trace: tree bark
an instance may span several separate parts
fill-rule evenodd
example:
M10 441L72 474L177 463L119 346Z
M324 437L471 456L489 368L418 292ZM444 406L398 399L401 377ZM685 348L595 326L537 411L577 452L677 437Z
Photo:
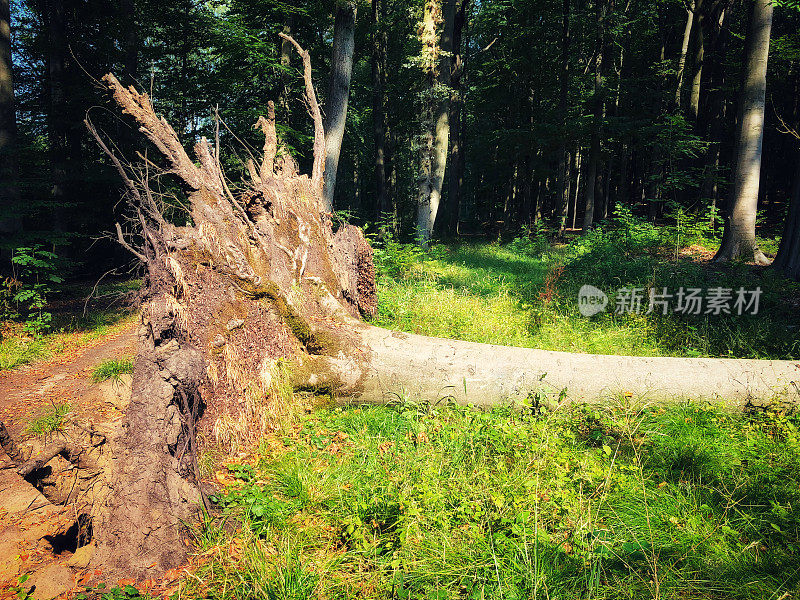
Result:
M751 23L746 46L745 77L740 95L740 114L737 139L737 156L733 177L734 181L732 198L729 203L722 243L715 257L716 261L727 261L741 259L752 261L762 265L770 263L758 247L755 236L763 138L767 66L769 51L773 9L773 0L753 0Z
M124 68L126 79L135 84L137 77L139 62L139 42L136 0L121 0L120 6L125 26L123 43L124 57Z
M427 80L423 102L422 127L421 170L418 187L417 210L417 238L422 245L427 245L432 236L442 194L450 131L449 114L449 94L446 90L450 81L450 54L453 48L453 31L457 0L444 0L444 6L437 0L426 0L423 23L420 30L423 48L423 67ZM443 22L441 40L438 32L439 26Z
M597 7L597 22L596 55L594 71L594 84L592 101L593 107L593 117L585 187L585 206L582 230L584 234L588 233L594 222L598 166L600 160L601 144L601 136L604 105L603 92L603 56L605 48L605 20L607 8L604 0L598 0Z
M694 13L695 25L693 29L695 38L695 50L693 62L693 70L691 90L689 104L689 116L692 121L696 122L700 111L701 91L703 70L705 57L705 38L703 30L704 26L703 22L705 18L701 1L697 2Z
M11 235L21 230L21 220L19 213L18 167L16 158L17 142L16 104L13 83L13 67L11 37L10 0L0 0L0 215L0 235ZM4 255L4 260L8 258Z
M328 211L332 211L339 160L346 123L354 49L354 38L357 6L354 0L344 0L337 4L335 20L332 63L325 124L326 150L324 184L323 192L325 205Z
M467 22L467 12L469 8L469 0L458 0L454 21L453 32L450 85L449 112L448 120L450 128L450 144L448 160L449 165L447 207L444 217L442 230L447 235L457 235L461 202L463 190L463 182L465 165L464 132L462 125L462 113L464 104L463 91L463 82L466 67L465 58L462 52L462 41Z
M570 0L562 0L562 23L559 103L560 125L558 152L557 181L558 179L556 211L559 231L563 232L566 226L566 221L569 203L569 175L566 124L570 76L569 69L570 63L569 58L570 54Z
M800 280L800 151L797 152L797 160L789 209L780 246L772 266L786 276L797 281Z
M687 16L677 68L677 81L674 102L675 107L680 108L681 102L683 79L686 61L694 20L694 1L686 9Z
M375 181L375 210L376 218L380 220L384 214L390 211L387 182L386 147L386 63L387 35L382 22L384 15L384 0L372 0L372 40L373 44L371 61L373 90L372 95L373 125L375 152L374 177Z
M54 228L58 231L64 229L68 154L69 115L65 85L66 81L66 61L67 47L64 0L44 0L43 4L46 12L43 16L46 26L49 49L47 59L49 103L47 116L51 177L51 199L55 208L54 213Z

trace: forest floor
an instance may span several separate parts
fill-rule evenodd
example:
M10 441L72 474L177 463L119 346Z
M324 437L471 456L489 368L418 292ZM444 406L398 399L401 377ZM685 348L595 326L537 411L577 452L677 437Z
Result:
M736 414L692 402L666 408L640 404L636 398L609 399L606 405L561 407L547 413L534 399L522 412L500 408L486 412L400 401L395 406L323 408L309 413L298 408L257 444L241 444L234 452L207 439L200 468L219 488L213 513L195 532L192 564L179 584L173 572L150 595L166 587L184 597L305 599L316 598L479 599L488 598L790 598L800 593L800 519L800 418L783 412ZM441 245L426 251L390 241L375 250L380 283L378 325L435 336L566 351L648 355L799 358L800 287L753 265L713 266L713 243L700 239L678 244L637 224L555 245L535 235L502 244ZM85 317L78 301L68 301L54 317L59 330L41 339L6 334L0 349L0 417L16 437L41 443L74 423L113 426L125 410L118 378L134 351L135 317L121 308L92 308ZM8 571L6 594L24 594L32 582L57 579L91 586L86 597L133 598L154 582L119 581L98 589L102 574L82 571L77 547L55 552L53 532L70 524L62 508L7 469L0 469L0 575ZM612 309L587 319L578 313L577 290L586 283L612 294L621 287L762 287L760 315L615 314ZM19 584L18 574L27 571L32 578Z
M508 244L477 243L434 246L425 253L412 246L390 242L377 248L379 304L374 324L411 333L489 343L570 352L625 355L781 359L800 359L800 286L763 267L746 264L719 265L711 262L718 240L676 234L668 228L638 222L622 223L613 228L595 230L591 235L554 245L543 237L518 238ZM583 285L591 285L607 294L608 304L600 313L590 317L582 316L577 298ZM698 314L678 312L680 289L687 293L690 288L699 289L703 300ZM707 313L709 298L720 288L732 296L726 307L730 314ZM753 291L761 290L757 315L751 307L739 314L735 304L740 287L749 301ZM641 299L638 311L633 311L629 297L622 313L616 311L621 292L636 289ZM668 292L667 311L659 304L649 313L649 291Z
M640 598L789 599L800 593L800 418L777 413L731 414L712 406L690 403L668 407L641 405L634 399L619 399L602 406L562 406L548 413L533 406L523 411L498 408L482 413L454 406L401 403L386 407L349 406L297 415L244 458L230 459L214 478L224 489L213 499L220 509L196 534L192 575L183 582L183 597L306 599L533 599Z

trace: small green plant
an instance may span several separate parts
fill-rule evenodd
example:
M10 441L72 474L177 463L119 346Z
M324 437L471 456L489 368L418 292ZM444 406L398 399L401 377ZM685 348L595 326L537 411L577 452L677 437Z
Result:
M39 245L33 245L28 247L19 247L15 249L11 259L12 263L19 272L18 278L19 284L13 296L13 301L23 308L25 315L25 330L30 334L39 337L51 327L52 314L45 310L47 303L47 296L55 290L56 286L62 283L63 279L56 274L58 257L52 252L45 250Z
M54 403L46 408L34 419L26 426L26 433L30 435L39 436L49 435L61 429L64 419L71 409L69 403Z
M384 238L375 245L374 258L377 273L390 278L401 279L408 277L411 273L414 266L426 252L418 246L414 244L399 243L393 236L387 232Z
M92 374L92 380L97 383L111 379L115 382L119 382L123 374L133 374L133 361L129 358L123 358L119 359L108 359L99 364L94 370Z
M151 597L149 594L140 592L137 588L129 584L108 588L105 583L101 583L93 587L86 587L84 592L74 596L75 600L130 600L135 599L146 600Z

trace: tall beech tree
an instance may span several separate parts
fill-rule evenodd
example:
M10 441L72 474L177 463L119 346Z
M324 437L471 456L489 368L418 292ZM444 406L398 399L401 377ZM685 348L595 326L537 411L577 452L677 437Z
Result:
M449 113L449 94L448 89L451 73L451 55L453 47L453 33L456 11L456 0L426 0L423 19L420 28L420 37L422 44L422 64L426 80L421 100L421 136L420 171L417 201L417 237L422 244L427 244L432 235L441 200L447 157L450 130Z
M744 79L740 94L739 122L737 132L737 154L733 177L733 189L727 212L722 244L715 257L715 261L728 261L737 259L752 260L759 264L769 263L756 242L755 232L761 171L762 147L763 143L767 69L774 4L772 0L752 0L752 14L747 36Z
M356 1L352 0L339 0L336 9L329 91L326 109L325 131L327 140L325 166L324 189L324 200L328 210L332 210L339 162L346 123L353 63L354 39L357 11Z

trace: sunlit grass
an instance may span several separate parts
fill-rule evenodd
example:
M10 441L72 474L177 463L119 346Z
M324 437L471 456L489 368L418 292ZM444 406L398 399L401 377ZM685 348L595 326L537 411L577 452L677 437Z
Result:
M693 403L662 409L616 399L605 406L559 408L541 413L500 408L486 412L404 403L391 407L367 407L324 410L303 416L263 444L259 455L230 466L225 491L215 497L223 517L209 520L195 533L201 564L183 584L186 597L202 591L216 598L434 598L776 598L800 591L800 520L793 508L800 498L800 446L797 418L775 413L740 415Z
M60 430L66 416L70 411L70 407L69 403L64 402L62 403L54 403L46 407L34 418L28 424L25 430L27 434L37 436L42 436L50 434Z
M535 252L520 251L520 245L479 244L436 247L427 254L415 254L411 266L401 274L378 273L378 313L375 324L412 333L482 342L569 352L648 356L707 356L792 359L800 356L800 332L793 323L798 312L788 301L799 293L796 285L773 274L742 265L720 268L698 263L688 257L671 258L658 248L658 238L630 239L599 235L558 247ZM679 287L698 287L705 290L716 286L751 289L760 286L763 291L758 315L706 315L614 314L616 290L623 287L666 287L674 293ZM604 313L586 319L578 310L577 293L582 284L591 284L609 293L609 305ZM384 257L379 267L391 262Z
M97 383L111 379L116 382L120 380L121 376L125 374L133 374L133 360L130 358L122 358L120 359L108 359L99 364L93 371L92 376L92 380Z

